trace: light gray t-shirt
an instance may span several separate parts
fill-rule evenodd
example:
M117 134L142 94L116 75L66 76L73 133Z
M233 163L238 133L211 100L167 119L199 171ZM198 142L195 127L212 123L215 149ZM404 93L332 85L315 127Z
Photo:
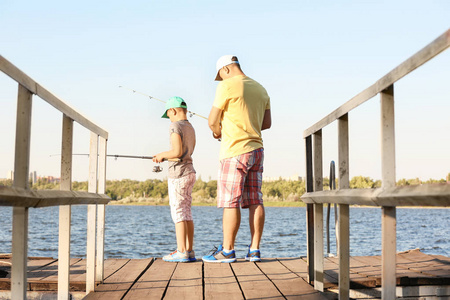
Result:
M193 166L192 154L194 150L196 142L195 131L191 123L187 120L182 120L171 123L169 129L170 135L174 133L179 134L181 138L182 144L182 156L180 157L181 161L179 162L169 162L169 178L180 178L189 174L190 173L195 173L195 170Z

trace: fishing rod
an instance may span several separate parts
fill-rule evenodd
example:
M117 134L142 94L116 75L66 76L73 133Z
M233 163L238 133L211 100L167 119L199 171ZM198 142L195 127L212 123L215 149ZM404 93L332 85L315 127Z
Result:
M108 157L114 157L117 161L117 158L130 158L143 159L147 159L151 160L155 157L151 156L143 156L125 155L121 155L115 154L113 155L105 155ZM178 162L182 160L178 158L176 158L170 159L164 158L163 161ZM71 154L74 156L88 156L91 154ZM60 154L52 154L54 155L50 155L50 157L55 156L60 156Z
M159 99L144 93L137 91L133 89L122 86L119 86L119 88L123 88L132 91L133 93L137 93L147 97L150 99L153 99L163 103L166 103L166 101ZM188 110L189 113L191 117L194 115L202 118L208 120L208 118L201 115Z
M118 157L119 158L126 158L143 159L147 159L152 160L153 158L153 156L143 156L125 155L121 155L115 154L113 155L106 155L107 157L111 157L115 158L116 161ZM182 159L176 158L169 159L165 158L164 157L163 161L176 162L180 162L181 160ZM153 172L157 173L162 171L163 169L158 165L153 167ZM90 154L71 154L74 156L90 156ZM60 156L60 154L52 154L54 155L50 155L50 157L55 156Z

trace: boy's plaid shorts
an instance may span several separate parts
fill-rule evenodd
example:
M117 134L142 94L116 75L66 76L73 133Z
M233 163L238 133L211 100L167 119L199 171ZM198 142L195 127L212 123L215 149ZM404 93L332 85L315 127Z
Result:
M259 148L259 149L230 158L224 159L220 161L220 166L218 179L217 202L217 207L238 208L240 204L242 208L247 208L251 205L258 204L263 204L262 194L261 190L264 155L264 148Z

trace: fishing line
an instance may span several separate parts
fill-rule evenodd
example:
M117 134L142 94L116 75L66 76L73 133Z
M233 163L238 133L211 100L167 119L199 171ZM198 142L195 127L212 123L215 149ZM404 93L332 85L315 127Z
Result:
M144 93L137 91L133 89L122 86L119 86L119 88L123 88L132 91L133 93L137 93L147 97L150 99L151 99L164 103L166 103L166 101L159 99ZM208 118L194 112L188 110L190 117L194 116L194 115L202 118L208 120Z

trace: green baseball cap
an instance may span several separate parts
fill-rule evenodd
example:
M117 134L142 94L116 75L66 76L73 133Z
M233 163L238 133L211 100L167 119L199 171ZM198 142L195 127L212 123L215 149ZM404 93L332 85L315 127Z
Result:
M163 118L169 118L167 115L167 113L168 109L173 108L187 108L186 102L180 97L176 96L173 96L175 97L171 97L166 103L166 107L165 105L166 110L162 117Z

